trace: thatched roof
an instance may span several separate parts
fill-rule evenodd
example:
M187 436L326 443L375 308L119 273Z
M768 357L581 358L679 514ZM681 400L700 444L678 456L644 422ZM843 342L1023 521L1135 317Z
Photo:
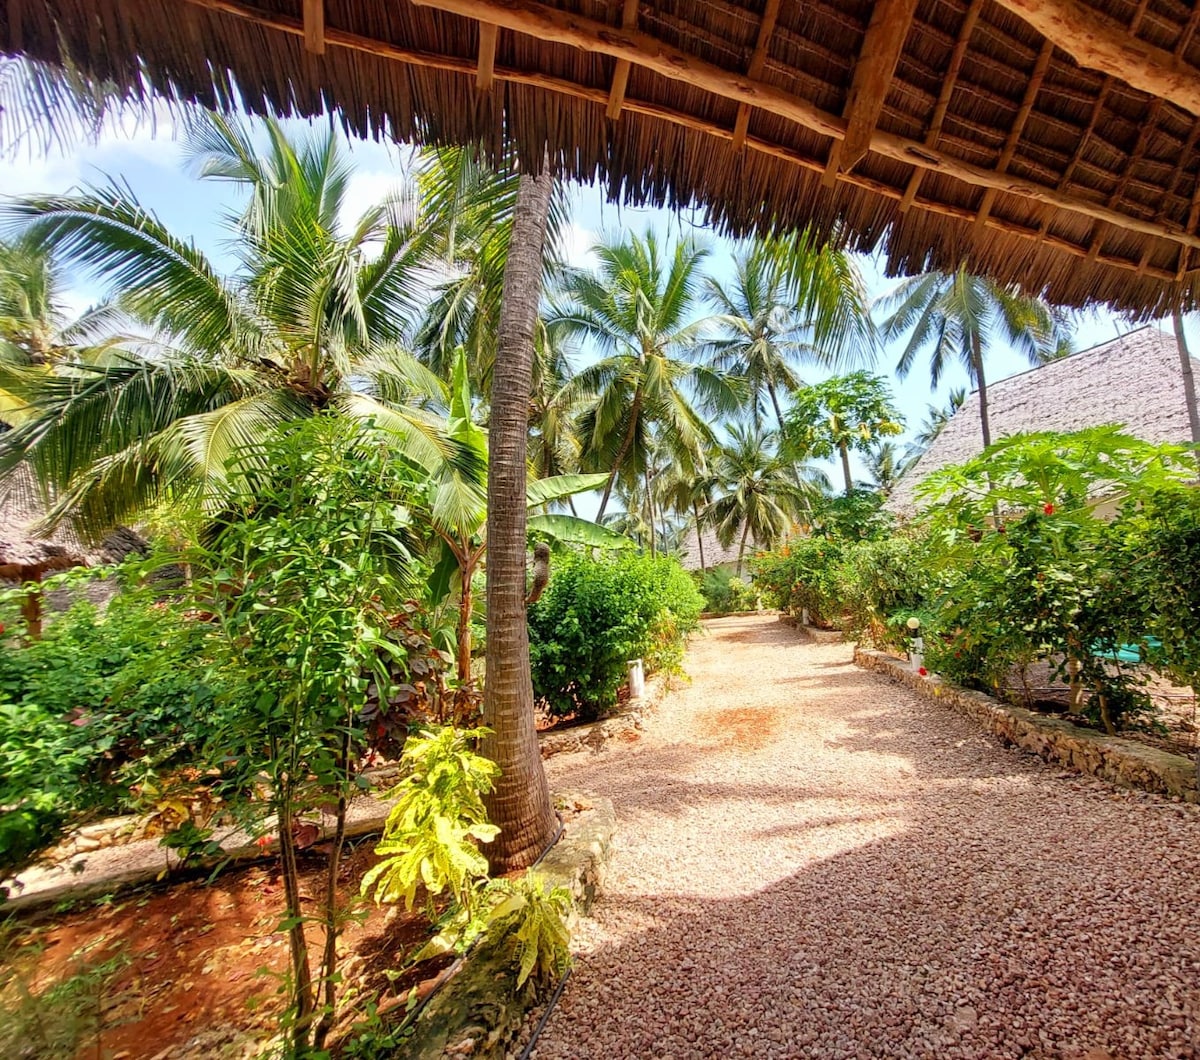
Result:
M83 542L69 527L63 526L48 534L40 533L36 525L44 514L33 479L27 468L21 466L0 485L0 580L21 580L40 577L48 571L64 569L89 562L89 552Z
M721 545L715 528L706 526L698 537L696 528L693 524L689 526L680 550L680 562L685 570L692 571L701 569L700 555L703 551L704 569L711 569L723 565L736 566L740 541L736 538L728 548ZM753 556L757 547L752 540L747 543L745 555L746 561Z
M1193 307L1200 296L1200 122L1200 7L1173 0L649 0L83 0L0 0L0 48L54 60L62 44L76 63L137 92L144 76L157 88L215 105L240 97L252 111L292 110L311 115L336 104L354 132L430 141L484 142L491 152L509 135L527 166L540 166L545 150L564 176L605 181L611 196L633 202L702 203L731 231L807 224L857 250L883 249L891 272L966 266L1074 306L1095 299L1149 319L1177 303Z
M990 429L994 440L1024 432L1051 431L1069 432L1106 424L1120 424L1132 435L1152 443L1187 443L1190 433L1176 339L1153 327L1144 327L1114 340L988 385ZM884 507L898 514L909 514L915 509L914 490L925 476L942 467L966 461L982 452L978 391L971 394L912 468L898 481Z

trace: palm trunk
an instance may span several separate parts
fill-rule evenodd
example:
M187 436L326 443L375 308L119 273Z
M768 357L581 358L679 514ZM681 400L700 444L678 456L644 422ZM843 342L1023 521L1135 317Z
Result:
M642 403L642 394L640 386L636 390L630 410L630 423L625 436L613 464L609 479L606 485L596 519L597 524L602 521L616 478L632 444L637 427Z
M845 491L848 497L853 491L853 484L847 446L845 442L840 442L839 448L845 484Z
M470 682L472 648L470 626L473 605L471 588L472 572L470 564L460 567L461 587L457 628L457 677L461 688Z
M981 340L977 334L972 339L971 353L973 369L979 394L980 421L985 449L991 444L991 436L986 381L983 361Z
M496 358L492 377L488 483L487 644L483 721L493 732L483 743L483 752L500 766L501 774L487 802L490 819L502 832L486 850L494 871L504 872L529 866L549 844L554 834L555 820L535 727L525 602L527 532L526 527L527 410L531 393L535 327L541 289L542 259L553 181L548 166L540 176L521 175L518 187L509 252L505 266Z
M706 564L704 554L702 538L700 514L698 504L693 503L692 507L695 520L695 524L697 539L697 545L701 571L706 570Z
M750 527L749 518L745 523L740 543L736 571L737 577L740 578L742 574L744 554Z
M769 380L767 382L768 391L777 419L779 430L782 432L784 428L783 416L773 381Z
M1186 407L1192 444L1197 448L1196 459L1200 464L1200 411L1198 407L1193 368L1185 334L1183 314L1177 309L1173 314L1174 330L1177 342Z
M647 521L650 537L650 553L652 558L656 556L656 542L655 511L651 489L651 476L648 468L643 480L646 493Z

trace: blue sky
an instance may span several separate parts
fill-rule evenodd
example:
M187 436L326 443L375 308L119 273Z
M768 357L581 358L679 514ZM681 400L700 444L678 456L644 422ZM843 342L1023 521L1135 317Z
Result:
M140 200L177 233L189 236L222 267L230 264L220 217L236 204L235 192L226 184L195 179L185 171L183 149L170 118L164 118L153 127L115 124L105 131L98 143L81 146L71 153L7 160L0 165L0 195L63 192L80 184L115 179L128 184ZM721 279L731 274L732 244L704 229L702 211L675 213L659 209L625 207L606 202L598 188L578 185L571 190L572 222L568 235L568 254L575 263L587 263L587 249L599 234L653 228L662 236L692 235L706 242L712 248L707 271ZM407 148L357 141L351 144L356 170L349 197L355 214L402 182ZM884 349L874 370L891 377L898 404L911 431L919 426L931 401L943 405L949 389L965 385L965 375L951 371L936 396L930 393L928 375L922 364L902 383L891 374L899 350ZM1074 346L1080 350L1129 330L1131 325L1103 310L1082 318L1074 333ZM991 352L988 362L989 379L999 379L1029 368L1022 357L1002 345ZM858 258L870 295L876 297L888 291L897 281L886 279L874 258ZM81 309L99 296L100 288L85 276L72 277L71 306ZM1195 349L1200 345L1200 331L1193 320L1188 328Z

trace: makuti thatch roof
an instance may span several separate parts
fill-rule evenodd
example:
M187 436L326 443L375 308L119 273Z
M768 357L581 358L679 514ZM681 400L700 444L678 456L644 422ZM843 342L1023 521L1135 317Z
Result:
M49 533L43 533L38 525L44 514L32 475L23 464L13 475L8 476L0 490L0 580L9 581L38 580L46 573L89 563L89 551L78 536L68 526L62 526Z
M1153 327L1144 327L1116 339L988 385L988 410L994 440L1024 432L1049 431L1069 432L1107 424L1120 424L1132 435L1152 443L1187 443L1190 433L1178 347L1174 338ZM961 463L981 453L983 446L979 415L978 391L971 394L912 468L896 484L884 507L898 514L909 514L916 509L915 490L924 477L943 466Z
M521 0L0 0L0 48L55 61L61 44L74 62L137 93L144 83L214 105L239 97L251 109L316 113L335 104L356 132L436 141L482 142L493 152L510 136L526 165L540 167L545 151L563 175L606 182L610 195L636 202L703 203L731 230L808 224L858 250L883 249L892 272L966 266L1070 305L1096 299L1146 318L1200 302L1200 122L1200 6L1168 0Z

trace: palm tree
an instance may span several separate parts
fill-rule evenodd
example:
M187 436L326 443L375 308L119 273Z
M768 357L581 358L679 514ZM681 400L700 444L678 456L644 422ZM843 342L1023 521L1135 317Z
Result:
M565 276L560 299L552 304L549 323L571 336L593 342L604 356L576 376L572 391L588 404L579 422L584 466L610 472L597 517L602 519L618 477L628 486L648 474L653 445L664 444L673 454L696 453L711 439L711 430L693 405L693 399L706 408L730 412L737 406L737 392L715 369L683 359L700 345L707 322L690 317L701 282L700 269L707 251L684 240L668 251L661 247L652 231L643 236L595 245L593 251L599 259L598 272L575 270Z
M761 547L771 548L785 538L793 524L820 490L812 475L797 475L795 466L778 455L778 433L734 423L729 429L729 441L718 448L714 460L714 474L719 494L711 504L710 517L723 548L730 547L735 537L740 536L736 573L741 576L746 545L751 537Z
M347 230L340 224L350 173L349 162L332 127L302 142L292 142L277 122L265 122L266 149L260 153L248 126L233 118L205 115L191 126L187 146L200 177L229 181L248 192L245 209L229 222L239 269L226 277L191 243L172 234L121 185L113 183L65 196L34 196L9 205L8 218L26 239L106 281L112 302L144 336L100 357L62 359L52 374L0 368L0 384L30 404L32 415L0 440L0 473L9 473L26 459L53 502L51 521L72 512L82 531L101 534L133 513L166 498L210 499L232 455L270 430L331 406L394 431L415 460L434 464L441 457L436 420L419 406L444 399L444 386L401 347L404 323L418 305L418 265L426 251L410 197L396 196L370 208Z
M521 173L512 210L511 238L504 270L495 363L492 375L488 484L487 639L484 722L491 731L484 744L483 752L500 767L500 777L488 800L489 817L502 830L487 852L495 868L506 870L527 867L550 845L556 822L537 740L525 607L527 529L527 452L530 395L532 391L535 333L541 290L544 244L556 184L547 166L541 174Z
M901 456L899 448L893 440L878 440L866 454L866 463L873 487L885 497L890 495L898 479L904 472L907 465Z
M430 233L430 246L438 274L428 306L416 330L414 340L417 355L443 379L450 380L457 349L466 349L472 392L487 396L496 352L504 270L511 242L519 173L511 157L498 166L489 165L476 150L458 147L427 148L418 155L417 180L420 197L420 214ZM568 220L567 199L561 185L556 181L551 193L543 261L544 280L560 267L560 238Z
M694 529L701 571L706 569L703 540L707 511L717 484L711 469L709 451L702 451L684 460L672 460L655 478L655 490L660 511L685 517L683 529L685 536L690 529Z
M1200 413L1197 406L1197 398L1192 361L1185 334L1183 313L1178 309L1173 312L1173 324L1179 355L1185 402L1192 444L1197 450L1196 456L1200 461Z
M580 466L581 447L577 422L578 400L571 386L573 371L570 353L559 332L540 321L536 335L532 393L529 406L530 448L530 467L539 479L576 472Z
M998 332L1036 366L1070 352L1064 317L1041 299L1029 297L960 268L954 273L931 272L906 279L880 301L890 315L880 328L889 339L912 331L895 369L900 379L906 378L921 351L929 348L931 388L936 389L951 360L958 360L979 392L981 428L985 447L991 443L985 364L987 349Z
M707 352L712 366L743 382L747 393L750 420L760 428L769 402L780 429L784 419L778 395L803 385L795 369L802 361L832 368L869 357L874 351L873 327L861 278L847 255L830 247L812 248L807 241L794 240L752 243L737 257L735 277L728 286L710 277L706 282L706 293L718 310L717 337L709 343Z

